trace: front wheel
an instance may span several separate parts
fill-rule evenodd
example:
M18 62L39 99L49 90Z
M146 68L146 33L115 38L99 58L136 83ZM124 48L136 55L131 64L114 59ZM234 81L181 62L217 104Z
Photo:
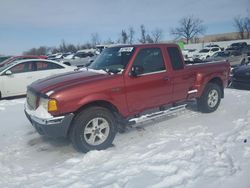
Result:
M212 83L208 83L205 88L201 97L197 100L198 108L201 112L207 113L214 112L218 107L220 103L221 99L221 88L216 84Z
M74 120L73 123L70 133L70 138L73 145L78 151L83 152L87 152L91 150L102 150L107 148L111 146L117 131L114 115L107 109L106 108L95 106L97 107L90 107L86 109L85 109L78 114Z

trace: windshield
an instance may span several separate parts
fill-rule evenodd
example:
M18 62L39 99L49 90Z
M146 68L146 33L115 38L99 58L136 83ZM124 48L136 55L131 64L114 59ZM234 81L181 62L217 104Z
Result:
M234 43L230 45L233 47L237 47L241 45L240 43Z
M121 73L126 67L129 61L132 56L134 51L134 47L113 47L111 48L107 48L103 50L103 51L97 58L89 67L89 68L97 70L104 70L108 72L115 73Z
M206 53L210 51L207 49L203 49L198 52L202 53Z
M7 63L9 64L4 64L1 66L0 67L0 72L1 72L7 68L13 65L13 63Z
M11 62L15 60L17 58L13 57L11 57L7 59L1 62L0 61L0 66L4 66L3 65Z

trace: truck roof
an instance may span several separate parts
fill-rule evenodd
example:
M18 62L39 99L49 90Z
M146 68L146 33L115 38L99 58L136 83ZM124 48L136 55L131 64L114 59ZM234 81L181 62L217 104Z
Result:
M178 45L174 43L152 43L148 44L115 44L108 47L152 47L167 46L175 46L177 47Z

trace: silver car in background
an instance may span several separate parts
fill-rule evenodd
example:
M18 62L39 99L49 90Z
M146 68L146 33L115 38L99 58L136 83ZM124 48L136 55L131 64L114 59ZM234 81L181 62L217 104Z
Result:
M78 51L74 54L66 56L65 58L60 61L62 63L67 65L71 65L75 66L80 67L88 66L90 64L96 59L97 55L96 50L94 49L83 49L85 50L80 50Z
M247 58L246 54L241 52L237 50L229 51L225 50L227 51L224 51L218 52L213 55L205 60L208 61L218 61L225 60L229 61L229 62L231 66L232 67L233 67L244 64L247 60Z

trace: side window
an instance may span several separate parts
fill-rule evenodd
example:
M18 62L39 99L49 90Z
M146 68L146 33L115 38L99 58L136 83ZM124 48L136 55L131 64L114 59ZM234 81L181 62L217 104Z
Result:
M211 51L216 52L214 51L219 51L219 48L212 48Z
M11 68L10 71L15 74L18 73L31 72L32 70L32 63L28 62L29 63L21 63Z
M63 69L64 67L55 63L52 63L48 62L48 69Z
M37 71L47 70L52 69L59 69L64 68L64 67L54 63L49 62L45 62L41 61L40 62L36 62Z
M178 70L183 69L183 65L184 67L181 55L178 49L179 48L173 47L168 47L167 49L170 59L171 64L174 70Z
M80 52L82 53L78 53L74 56L81 58L85 58L89 55L84 52Z
M88 54L87 52L87 57L93 57L95 55L93 53L89 52Z
M141 74L156 72L166 70L162 55L161 50L158 48L148 48L146 49L142 49L137 55L133 65L136 66L141 66L143 69L143 73Z
M36 69L37 71L46 70L48 69L48 64L45 62L36 62Z

